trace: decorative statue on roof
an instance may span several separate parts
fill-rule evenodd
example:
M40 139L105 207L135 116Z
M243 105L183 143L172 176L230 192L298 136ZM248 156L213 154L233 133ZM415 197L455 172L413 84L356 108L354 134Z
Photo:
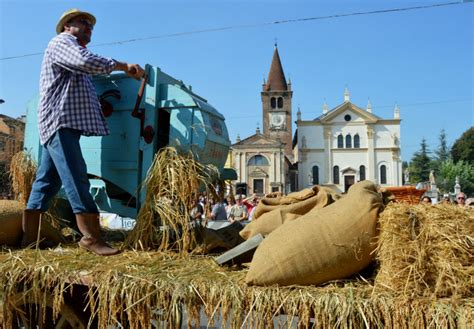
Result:
M429 176L429 181L432 186L433 184L434 186L435 182L434 170L431 170Z
M405 184L409 184L409 174L410 176L409 168L407 167L404 172L404 178Z

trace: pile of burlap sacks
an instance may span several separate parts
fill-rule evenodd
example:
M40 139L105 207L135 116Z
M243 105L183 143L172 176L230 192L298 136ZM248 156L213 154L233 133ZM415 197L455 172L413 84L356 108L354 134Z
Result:
M390 199L388 194L379 190L375 184L369 181L362 181L352 186L346 195L341 195L328 188L317 186L284 196L263 198L255 212L255 219L239 233L245 240L259 233L266 237L264 241L259 245L253 257L245 282L251 285L316 285L332 280L345 278L362 270L372 263L375 257L374 251L377 246L378 226L378 216Z

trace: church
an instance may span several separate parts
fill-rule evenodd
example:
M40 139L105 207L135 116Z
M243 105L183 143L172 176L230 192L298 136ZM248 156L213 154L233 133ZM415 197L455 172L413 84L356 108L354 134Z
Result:
M382 186L402 186L402 165L400 149L400 109L396 104L392 119L383 119L373 113L370 100L364 110L351 102L349 92L346 87L344 94L344 102L330 110L324 103L322 114L313 120L301 120L301 111L297 112L297 134L296 132L298 155L298 184L300 189L315 185L323 185L330 186L342 192L346 192L350 186L356 182L364 180L370 180Z
M263 84L261 93L263 132L258 127L255 134L243 139L238 136L235 144L232 145L231 158L232 166L236 171L238 177L234 190L236 194L252 195L253 194L262 195L272 192L279 192L288 193L294 190L297 179L297 171L293 168L292 123L292 97L291 82L286 80L276 43L267 80Z
M322 115L312 120L301 120L301 113L298 108L295 133L293 136L292 101L293 93L290 81L286 80L276 43L267 80L263 82L261 94L263 131L257 128L255 134L242 139L238 136L231 149L229 162L238 175L233 187L236 194L249 195L253 194L262 195L273 192L291 193L315 185L329 186L341 192L346 192L350 186L359 181L370 180L382 186L402 186L402 166L400 144L400 109L396 105L392 119L384 119L373 113L370 100L365 110L351 102L349 91L345 90L343 103L331 109L324 103Z

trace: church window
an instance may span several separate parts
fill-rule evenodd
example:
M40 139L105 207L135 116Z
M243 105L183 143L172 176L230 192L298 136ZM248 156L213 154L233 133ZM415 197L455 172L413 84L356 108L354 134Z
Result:
M387 184L387 179L386 166L384 165L383 164L380 168L380 184Z
M366 179L366 175L365 166L363 165L362 164L359 168L359 180L362 181Z
M269 165L268 161L264 156L260 155L255 155L248 161L248 165L251 166L267 166Z
M339 166L334 166L333 169L333 183L335 184L339 184Z
M345 143L346 144L345 147L348 148L352 148L352 138L350 134L348 134L347 136L346 134Z
M312 167L312 184L315 185L319 184L319 169L316 165Z
M345 121L349 122L351 120L351 116L348 114L347 113L344 117Z
M357 133L354 137L354 148L360 148L360 138L358 134Z
M283 99L284 98L280 97L278 99L278 105L277 103L278 107L279 108L283 108Z
M271 97L270 101L271 105L272 110L273 109L276 108L276 99L275 97Z
M341 133L339 136L338 134L337 143L337 147L339 148L343 148L343 137Z

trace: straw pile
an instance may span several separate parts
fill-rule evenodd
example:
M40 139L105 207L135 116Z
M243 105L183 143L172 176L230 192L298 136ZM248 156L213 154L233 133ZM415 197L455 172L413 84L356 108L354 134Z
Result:
M37 167L36 162L31 158L31 154L21 151L13 155L10 167L10 177L14 194L14 198L18 201L25 206L28 200L29 196L31 192L32 185L35 178Z
M19 304L15 296L27 296L41 305L44 312L45 299L52 300L53 313L57 315L64 304L71 303L66 295L72 295L78 310L86 309L91 316L89 324L103 328L125 322L131 328L149 328L151 320L156 320L158 327L177 328L181 310L186 309L188 327L199 326L201 310L210 321L207 325L234 328L248 327L255 328L274 327L275 317L281 320L280 325L290 327L294 318L299 327L338 328L384 327L391 328L473 328L474 303L472 254L474 237L473 214L469 209L450 206L415 206L391 203L380 216L380 237L377 251L378 271L374 278L357 277L330 283L324 286L250 287L244 284L247 269L224 268L217 266L211 258L172 253L136 251L127 251L117 256L102 258L73 247L65 247L54 251L24 250L0 253L0 294L4 300L5 311L13 309ZM155 185L152 194L148 189L147 200L152 202L145 214L148 227L156 230L155 215L167 225L172 225L172 214L159 214L162 198L173 200L169 204L180 209L190 209L178 197L170 199L180 191L167 187L172 193L157 197L161 186ZM160 240L153 240L143 225L136 233L135 244L167 244L159 233ZM150 172L168 177L185 174L174 169L173 161L180 161L182 157L166 155L169 172L159 166L159 170ZM177 229L185 228L188 220L185 210L175 211L183 220ZM11 315L9 311L4 313L3 327L11 328ZM83 283L89 301L81 305L84 295L77 295ZM193 177L187 174L186 179L185 184L192 184ZM279 314L287 314L286 321ZM183 239L180 246L186 248Z
M189 213L193 206L200 188L206 187L208 193L212 194L215 190L213 183L217 179L219 174L217 168L210 166L204 166L194 159L192 154L185 155L179 154L175 148L166 147L156 154L143 185L146 189L146 196L137 218L137 222L133 230L127 237L125 244L131 248L140 249L176 250L181 253L185 253L194 246L194 235L189 225L190 217Z
M399 204L391 204L381 215L379 219L381 232L377 255L380 265L380 270L375 281L376 291L387 291L394 294L401 294L408 297L416 297L420 296L438 298L446 297L461 298L472 298L474 290L474 268L473 264L474 236L474 213L472 209L448 205L426 206L422 205L410 206Z

